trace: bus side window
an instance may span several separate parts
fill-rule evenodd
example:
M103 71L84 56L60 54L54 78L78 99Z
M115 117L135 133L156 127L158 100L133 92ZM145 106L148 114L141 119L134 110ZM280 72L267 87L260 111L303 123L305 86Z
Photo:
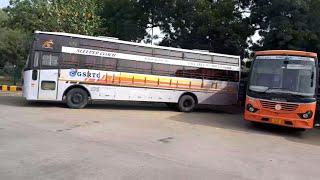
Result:
M116 70L117 63L117 59L109 58L105 58L105 56L102 60L103 69L106 70Z
M169 72L170 76L175 76L182 77L183 75L183 66L170 65Z
M199 78L201 79L202 77L200 73L199 75L199 68L195 67L189 67L185 66L183 69L183 77L188 78Z
M91 56L85 56L85 58L84 67L87 68L92 69L90 68L95 68L97 64L96 60L100 58L99 57Z
M58 56L57 56L50 54L44 54L42 57L42 66L50 66L48 67L52 66L50 67L54 66L58 66L58 58L59 60Z
M39 65L39 52L35 52L34 57L34 61L33 65L34 67L38 67Z
M141 62L137 61L136 68L137 68L136 71L138 73L147 74L151 74L152 64L148 62Z
M118 60L118 67L117 67L118 69L117 70L121 72L127 72L136 73L136 61L124 60Z
M167 76L169 75L170 65L165 64L161 64L153 63L153 67L152 72L154 75L160 75Z
M59 61L60 68L75 68L79 67L80 63L81 55L73 54L69 54L66 53L62 54L62 57L60 63Z

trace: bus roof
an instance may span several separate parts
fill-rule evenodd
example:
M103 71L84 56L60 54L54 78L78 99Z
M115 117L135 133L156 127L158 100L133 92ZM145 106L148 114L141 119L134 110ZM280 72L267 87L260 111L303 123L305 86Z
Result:
M265 51L259 51L254 54L259 55L291 55L300 56L313 57L317 57L317 54L315 53L302 51L286 50L269 50Z
M139 43L126 41L120 40L113 38L98 37L90 36L75 34L60 32L49 32L39 31L35 31L36 34L43 34L54 35L72 37L81 38L95 40L111 42L125 44L138 46L143 47L155 48L160 49L170 50L174 51L187 52L192 53L209 55L216 56L234 58L240 58L240 56L231 55L216 53L206 52L199 50L189 50L185 49L168 47L152 45Z

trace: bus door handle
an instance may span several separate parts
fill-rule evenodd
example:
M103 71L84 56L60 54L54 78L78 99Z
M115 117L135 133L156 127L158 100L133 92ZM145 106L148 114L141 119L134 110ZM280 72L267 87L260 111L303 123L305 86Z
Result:
M38 70L33 70L32 73L32 80L37 80L38 74Z

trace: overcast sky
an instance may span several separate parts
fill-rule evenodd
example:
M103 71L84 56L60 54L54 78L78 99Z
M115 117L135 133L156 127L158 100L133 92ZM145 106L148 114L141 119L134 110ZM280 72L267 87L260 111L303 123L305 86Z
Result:
M9 0L0 0L0 8L1 8L5 7L9 5Z

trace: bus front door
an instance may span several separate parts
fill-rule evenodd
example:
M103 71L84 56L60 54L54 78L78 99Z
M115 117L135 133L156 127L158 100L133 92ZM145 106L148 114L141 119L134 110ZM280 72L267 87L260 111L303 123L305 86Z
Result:
M57 85L58 80L59 66L58 68L59 55L58 53L46 52L42 52L41 55L41 64L39 72L39 82L38 99L41 100L56 100L57 98L57 93L58 83Z

